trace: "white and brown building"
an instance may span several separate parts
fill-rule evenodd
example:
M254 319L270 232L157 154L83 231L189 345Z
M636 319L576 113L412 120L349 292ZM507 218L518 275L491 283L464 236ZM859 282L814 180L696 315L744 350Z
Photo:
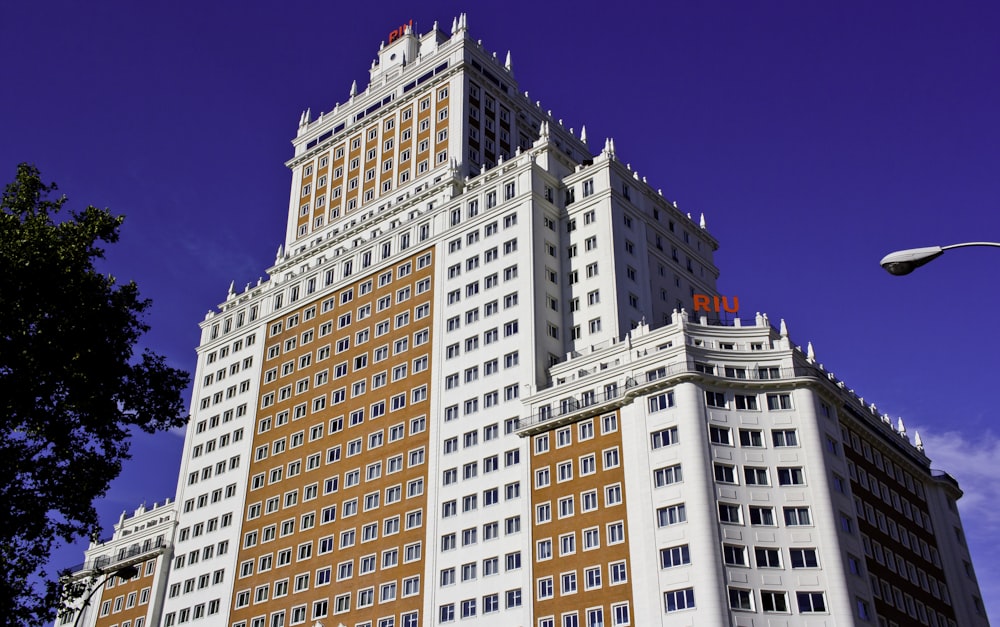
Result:
M302 114L289 166L292 176L286 233L266 279L230 293L203 321L192 412L178 484L177 531L160 625L412 627L456 623L558 627L673 624L845 624L855 621L977 625L975 585L949 564L964 548L941 539L942 531L960 526L953 502L961 493L950 479L931 474L924 453L864 408L761 317L748 326L707 324L684 315L716 301L715 238L616 157L612 139L595 148L527 98L509 65L470 37L463 14L447 33L436 26L420 36L408 25L395 29L371 66L369 85L352 87L330 112Z

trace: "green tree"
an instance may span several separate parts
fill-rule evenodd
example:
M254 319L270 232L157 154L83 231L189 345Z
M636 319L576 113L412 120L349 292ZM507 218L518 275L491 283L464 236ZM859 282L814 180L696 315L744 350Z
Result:
M130 428L153 432L179 426L187 422L181 395L189 380L186 372L167 366L163 357L147 350L136 355L136 344L148 327L142 320L151 303L141 297L135 283L122 284L95 269L95 261L105 258L102 245L117 242L123 218L94 207L60 216L66 197L52 198L56 185L43 183L35 166L20 164L14 182L6 186L0 205L0 573L0 620L9 625L37 625L52 620L59 603L58 583L43 568L53 545L85 537L96 538L100 530L94 500L104 495L129 456Z

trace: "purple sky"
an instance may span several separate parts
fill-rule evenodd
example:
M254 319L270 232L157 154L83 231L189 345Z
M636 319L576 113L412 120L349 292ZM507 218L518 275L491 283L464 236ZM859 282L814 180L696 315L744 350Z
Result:
M784 317L796 343L813 342L818 359L861 395L921 434L934 465L954 474L967 492L961 506L982 590L997 623L1000 610L1000 534L1000 481L991 467L1000 456L1000 429L992 424L1000 335L990 324L1000 302L995 284L983 280L1000 272L1000 250L957 250L908 277L893 278L878 268L878 260L892 249L1000 238L1000 4L994 2L668 2L593 11L578 3L426 3L380 2L377 15L366 15L366 3L162 2L5 2L0 9L0 182L9 182L19 161L32 162L70 198L70 206L99 205L127 215L122 241L110 251L107 271L136 282L154 303L147 343L181 367L194 371L198 321L224 298L230 280L241 286L263 274L283 238L290 176L284 165L301 111L310 106L314 116L346 100L352 79L365 86L368 67L390 30L411 19L422 34L437 20L446 31L459 11L468 10L470 34L502 57L510 48L519 85L569 127L585 125L595 153L613 135L618 154L685 211L705 213L709 230L722 243L716 257L723 294L739 296L743 316L766 311L774 322ZM173 496L182 441L179 433L137 438L134 456L99 507L109 532L120 511ZM52 564L59 567L81 562L83 545L53 551Z

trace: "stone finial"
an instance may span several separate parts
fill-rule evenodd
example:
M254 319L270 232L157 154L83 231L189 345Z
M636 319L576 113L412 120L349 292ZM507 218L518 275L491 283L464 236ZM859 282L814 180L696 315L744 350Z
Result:
M283 245L279 245L278 249L276 254L275 263L277 263L282 259L283 255Z
M786 323L784 319L780 319L779 332L782 337L788 337L788 331Z
M357 81L355 80L356 81L352 81L352 83L349 94L352 99L357 95Z
M457 17L453 19L451 29L452 34L454 35L458 29L458 26Z
M701 229L705 230L706 228L706 221L704 213L700 213L700 219L699 224Z
M235 294L235 280L233 280L230 284L227 294L227 299L232 298Z
M586 127L584 124L581 128L580 139L582 143L587 144L587 138Z
M815 355L813 346L811 342L807 342L807 359L810 363L815 361Z
M899 417L897 423L897 431L901 436L906 437L906 431L904 423L902 417Z
M508 71L512 71L512 67L511 52L508 50L506 54L505 61L505 67Z
M917 450L922 452L924 449L923 441L919 433L919 431L915 431L914 443Z

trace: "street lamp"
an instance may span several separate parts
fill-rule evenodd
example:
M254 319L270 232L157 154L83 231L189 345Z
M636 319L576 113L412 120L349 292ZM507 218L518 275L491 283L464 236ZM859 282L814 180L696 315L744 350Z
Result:
M889 273L898 276L909 274L915 269L928 263L940 256L947 250L963 247L1000 247L1000 243L992 242L969 242L943 246L935 246L897 251L888 254L880 261L880 265Z
M78 611L77 617L74 623L74 627L78 627L83 616L86 612L86 609L89 605L90 601L96 592L104 587L111 578L117 577L123 581L131 579L139 574L139 569L133 565L129 565L107 574L104 580L98 585L94 587L84 601Z

